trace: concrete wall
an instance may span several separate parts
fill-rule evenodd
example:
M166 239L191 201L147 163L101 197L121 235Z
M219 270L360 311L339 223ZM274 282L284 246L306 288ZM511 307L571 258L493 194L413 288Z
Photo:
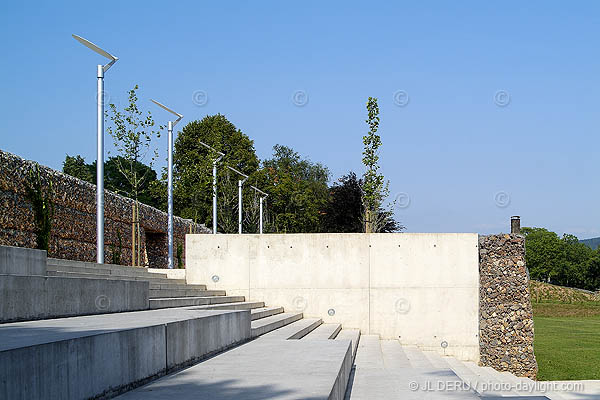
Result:
M109 398L164 375L172 370L208 356L250 339L250 311L196 312L171 310L173 321L152 312L128 315L132 327L122 328L123 323L118 314L111 326L88 328L84 321L75 326L66 321L50 322L28 328L34 331L30 338L23 324L11 324L0 326L0 330L14 331L8 343L0 343L0 399L22 400L57 399L71 400Z
M17 275L39 275L46 276L47 256L46 251L33 249L8 246L0 246L0 274Z
M20 321L117 312L145 310L149 308L149 283L145 281L113 280L33 276L0 275L0 322Z
M365 334L378 334L387 339L399 338L403 344L412 344L458 357L462 359L479 361L478 317L479 303L478 235L474 234L311 234L267 235L186 235L187 283L206 284L209 289L225 289L229 295L244 295L250 300L263 301L270 306L284 306L287 311L303 311L305 317L320 317L326 322L342 323L345 328L359 328ZM449 344L446 349L441 348L442 342Z
M147 271L153 273L166 274L168 279L186 279L186 270L184 269L179 269L175 268L175 269L153 268L148 268Z

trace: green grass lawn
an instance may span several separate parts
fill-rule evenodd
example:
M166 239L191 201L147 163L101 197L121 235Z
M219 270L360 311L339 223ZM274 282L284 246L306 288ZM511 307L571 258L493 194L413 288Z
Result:
M565 380L600 379L600 304L594 303L571 304L557 303L533 303L535 336L534 349L539 368L538 380Z

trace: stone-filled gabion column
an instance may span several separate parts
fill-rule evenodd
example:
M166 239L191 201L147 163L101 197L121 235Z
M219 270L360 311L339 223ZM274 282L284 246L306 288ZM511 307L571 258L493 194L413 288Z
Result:
M533 347L534 333L533 316L529 288L529 280L525 263L525 238L520 235L499 234L479 237L480 300L480 364L502 371L508 371L516 375L535 379L538 369Z

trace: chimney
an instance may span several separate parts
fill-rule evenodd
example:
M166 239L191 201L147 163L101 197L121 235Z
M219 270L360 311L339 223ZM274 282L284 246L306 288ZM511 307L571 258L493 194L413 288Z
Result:
M511 219L511 234L520 234L521 230L520 229L520 216L512 216Z

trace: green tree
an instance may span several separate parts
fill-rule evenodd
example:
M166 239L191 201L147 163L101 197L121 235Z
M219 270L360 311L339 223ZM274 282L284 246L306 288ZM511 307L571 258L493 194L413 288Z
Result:
M321 211L327 202L329 173L328 169L320 163L314 163L306 159L302 159L297 152L288 147L275 144L273 158L263 161L263 167L256 178L260 188L269 194L268 201L268 216L266 229L271 232L284 233L318 232L322 231L321 216Z
M219 209L218 210L218 231L229 233L237 232L237 176L224 166L228 165L248 175L255 174L259 166L259 161L255 153L254 142L223 115L218 114L188 123L179 134L174 144L174 207L177 214L185 218L190 218L200 223L212 226L212 162L217 156L199 143L203 142L225 154L218 167L217 187ZM244 203L250 203L252 193L246 188L244 195Z
M133 89L129 91L128 104L121 112L113 103L109 104L109 109L106 114L112 123L107 126L107 130L113 140L118 156L114 157L116 170L124 177L128 184L125 189L129 189L128 196L135 200L132 218L132 265L141 265L141 256L140 252L141 242L141 234L139 224L139 210L138 203L142 186L150 181L153 161L157 156L156 149L148 161L149 168L140 168L144 161L151 154L151 143L154 138L159 138L161 126L158 131L154 129L155 124L150 111L144 113L137 105L138 99L136 91L139 89L137 84Z
M384 203L389 195L389 181L386 182L383 175L379 172L379 149L382 144L381 138L377 133L380 121L378 104L376 98L369 97L366 106L368 115L366 121L369 127L367 135L363 136L363 141L364 147L362 160L366 169L362 181L362 192L364 215L364 227L366 233L381 232L386 225L386 217L392 214L393 206L384 210ZM378 211L383 208L384 213Z
M358 233L364 231L363 220L362 187L362 181L358 178L354 172L350 172L343 176L329 188L329 197L326 205L323 211L323 219L324 231L329 232L351 232ZM396 232L405 228L394 219L393 214L379 208L377 220L383 221L379 232Z
M158 181L156 172L150 167L138 161L135 169L139 171L140 175L146 176L139 186L138 195L138 201L144 204L152 206L166 212L167 196L166 177ZM127 170L133 169L128 165L130 161L120 156L112 157L105 161L104 176L104 183L105 189L119 194L128 197L132 198L133 189L130 183L120 171L119 167L124 165ZM75 177L96 185L96 161L90 164L86 164L84 159L81 155L73 156L67 155L63 165L63 172Z
M95 165L93 166L90 164L86 164L85 160L82 156L78 155L74 156L70 156L67 154L65 159L63 163L63 172L67 174L85 181L91 183L95 183L95 178L96 174Z
M595 251L579 241L574 235L564 234L561 238L555 233L543 228L523 228L521 232L525 235L526 245L526 261L532 278L560 285L592 290L598 289L600 285L600 251Z

